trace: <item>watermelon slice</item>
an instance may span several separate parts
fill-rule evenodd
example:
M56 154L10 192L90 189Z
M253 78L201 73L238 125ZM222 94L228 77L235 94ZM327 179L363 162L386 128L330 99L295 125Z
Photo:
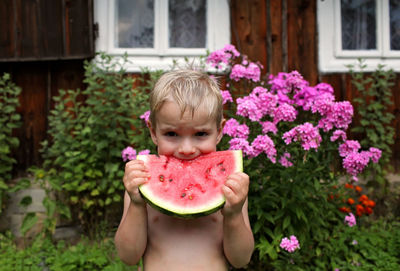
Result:
M138 155L136 159L144 161L149 171L151 176L149 181L138 188L144 199L152 206L165 214L182 218L193 218L208 215L222 208L225 202L225 199L221 188L229 175L236 172L243 172L242 152L238 150L230 151L218 151L204 155L192 160L180 160L173 157L169 157L161 155Z

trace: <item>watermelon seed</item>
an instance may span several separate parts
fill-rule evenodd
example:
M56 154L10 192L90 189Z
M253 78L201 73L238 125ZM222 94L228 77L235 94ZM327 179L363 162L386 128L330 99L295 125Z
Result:
M192 195L190 195L189 198L191 201L193 199Z
M165 175L159 175L159 179L162 183L163 182L165 177L163 176Z
M186 193L182 193L181 195L181 199L182 198L186 196Z
M172 182L174 180L171 178L170 177L169 182Z

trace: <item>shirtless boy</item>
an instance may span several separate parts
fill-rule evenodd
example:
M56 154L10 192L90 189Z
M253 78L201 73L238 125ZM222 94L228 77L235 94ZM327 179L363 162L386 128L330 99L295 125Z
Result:
M239 172L233 174L228 177L222 190L226 198L226 202L222 210L207 216L190 220L179 219L162 214L145 203L138 191L138 186L146 181L149 176L148 170L140 160L134 160L127 163L123 180L126 191L125 194L123 215L115 237L115 242L119 257L126 263L131 265L137 264L142 256L145 271L176 270L228 270L228 263L237 268L245 266L250 260L254 247L254 240L249 221L247 198L249 183L249 178L247 174ZM222 99L219 88L215 81L202 72L190 70L171 71L163 75L156 84L150 96L150 107L151 112L148 124L153 142L157 145L158 154L172 156L181 159L193 159L201 155L216 151L216 146L222 138L222 131L225 121L222 115Z

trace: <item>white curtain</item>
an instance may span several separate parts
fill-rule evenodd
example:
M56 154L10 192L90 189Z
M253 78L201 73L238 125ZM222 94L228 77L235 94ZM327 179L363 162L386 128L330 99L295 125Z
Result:
M375 0L341 0L341 8L342 42L342 49L347 50L361 50L376 49L376 4Z

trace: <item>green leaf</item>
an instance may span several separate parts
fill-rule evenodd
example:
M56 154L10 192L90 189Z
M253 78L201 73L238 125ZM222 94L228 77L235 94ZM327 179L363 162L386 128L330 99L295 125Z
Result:
M284 230L289 226L291 221L291 217L290 216L286 216L284 219L282 227L283 231Z
M28 230L29 230L37 223L38 219L38 218L35 213L28 213L24 218L24 219L21 226L20 230L23 235L25 235Z

